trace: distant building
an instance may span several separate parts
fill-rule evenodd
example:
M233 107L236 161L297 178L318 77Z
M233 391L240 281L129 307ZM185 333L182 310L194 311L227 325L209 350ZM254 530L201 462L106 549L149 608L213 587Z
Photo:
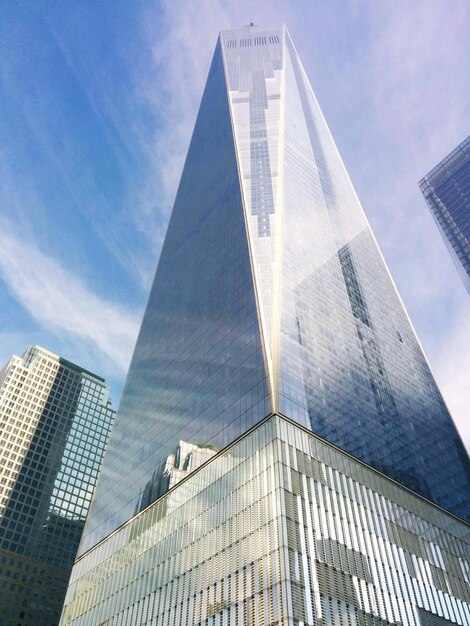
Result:
M58 622L66 588L115 414L110 405L105 380L35 345L29 348L22 357L13 356L0 372L0 624L50 626Z
M437 225L468 292L470 293L470 135L446 157L439 163L419 182L419 186L428 204Z

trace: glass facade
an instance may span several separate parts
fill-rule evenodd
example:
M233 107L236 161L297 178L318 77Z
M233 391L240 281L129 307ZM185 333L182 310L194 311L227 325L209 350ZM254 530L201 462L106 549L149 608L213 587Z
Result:
M167 459L182 441L203 449L220 450L270 413L279 412L463 518L470 519L470 463L408 319L285 27L251 27L220 34L150 297L123 394L120 409L80 551L85 552L161 495L169 481L164 475Z
M465 285L470 295L470 135L423 178L419 183L420 188L428 204L435 221Z
M58 621L69 574L74 561L115 413L109 406L104 380L35 345L21 357L13 357L0 374L0 623L29 624L50 626Z
M130 367L110 445L80 552L86 550L160 495L161 480L156 471L181 440L204 446L224 447L270 412L269 391L259 325L229 108L226 93L222 51L219 43L214 56L151 293Z
M274 415L229 447L77 561L73 571L61 621L61 626L161 626L467 626L470 622L470 526L293 423Z
M226 59L228 91L233 113L234 129L252 251L262 315L267 328L268 360L276 409L462 517L470 518L470 466L467 456L439 392L405 312L292 43L284 28L268 29L257 28L221 34Z

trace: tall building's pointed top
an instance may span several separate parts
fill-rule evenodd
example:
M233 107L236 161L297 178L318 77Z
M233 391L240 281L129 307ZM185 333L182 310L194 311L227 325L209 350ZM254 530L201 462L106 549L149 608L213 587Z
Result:
M211 443L224 447L272 412L280 412L458 515L470 517L470 464L399 298L295 50L282 25L223 31L215 52L152 290L123 394L120 410L82 549L86 549L150 502L139 499L139 491L155 499L161 492L160 464L174 449L180 439L205 447Z

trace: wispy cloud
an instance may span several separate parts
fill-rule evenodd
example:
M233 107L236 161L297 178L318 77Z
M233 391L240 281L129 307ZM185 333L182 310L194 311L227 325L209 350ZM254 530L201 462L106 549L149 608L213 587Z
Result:
M160 120L159 127L153 136L142 136L142 143L147 145L147 151L154 167L154 176L149 178L146 187L142 190L139 217L142 221L142 228L148 228L149 216L158 212L161 221L168 217L173 202L195 119L216 38L220 25L228 21L221 2L213 1L208 3L172 2L162 2L158 9L145 15L147 43L152 52L151 64L141 68L141 74L136 77L137 97L141 98ZM157 195L154 188L157 184L159 188Z
M123 371L127 368L137 333L139 318L134 314L126 310L120 305L104 300L90 290L82 280L64 268L56 261L39 250L30 242L15 236L4 220L0 225L0 274L14 297L44 328L60 333L67 332L93 344L97 350L109 358Z
M16 101L60 188L67 190L64 216L78 211L120 263L123 277L130 274L148 288L163 238L219 29L237 28L252 21L262 24L287 23L378 238L456 421L465 429L469 402L461 376L470 369L461 338L468 336L468 303L418 189L417 180L468 133L467 105L470 98L468 39L470 4L437 0L399 0L377 3L264 0L163 0L132 12L135 23L120 26L130 37L117 37L120 61L114 56L87 57L88 39L71 37L71 22L54 21L48 13L51 30L69 71L64 73L96 121L89 138L95 147L96 132L101 134L110 166L118 167L123 186L117 192L94 185L95 161L72 159L81 144L64 145L57 160L57 148L40 124L47 123L57 129L57 98L51 98L46 105L31 107L30 80L25 82L25 94ZM108 299L90 286L88 277L93 275L93 254L74 250L75 264L72 272L44 252L44 243L51 239L50 204L40 197L44 176L34 179L34 169L21 178L16 171L23 162L16 155L0 175L3 211L15 216L15 230L0 231L0 271L14 296L43 327L64 336L76 352L82 343L116 362L124 371L137 329L136 316L116 301L121 295L116 288ZM8 76L14 88L22 75L14 62ZM64 240L76 241L76 233L64 230ZM106 38L120 22L116 17ZM35 206L35 219L31 219L30 207ZM5 54L0 67L7 70ZM65 142L66 132L56 139ZM17 147L16 137L9 149Z

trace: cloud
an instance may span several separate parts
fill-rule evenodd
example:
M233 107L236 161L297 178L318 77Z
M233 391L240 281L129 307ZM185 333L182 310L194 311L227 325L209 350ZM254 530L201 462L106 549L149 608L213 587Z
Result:
M46 329L59 333L66 332L90 343L124 372L127 368L139 325L139 318L133 313L125 310L122 306L104 300L92 292L83 281L35 247L31 241L26 241L15 236L4 221L0 225L0 273L12 294L37 322Z
M147 44L151 50L151 64L140 69L140 74L136 78L136 95L144 102L160 121L158 129L153 136L142 136L142 143L147 143L147 150L157 176L150 177L143 191L139 217L142 221L142 228L148 229L148 216L162 211L164 218L168 218L173 202L207 74L220 25L227 22L227 15L220 2L186 3L162 2L157 11L152 11L143 17L146 25ZM158 183L160 193L155 194L154 186Z

